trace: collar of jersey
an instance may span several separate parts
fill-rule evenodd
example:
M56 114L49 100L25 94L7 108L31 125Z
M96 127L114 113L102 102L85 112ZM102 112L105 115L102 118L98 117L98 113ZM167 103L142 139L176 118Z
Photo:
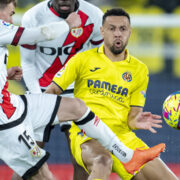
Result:
M52 6L52 0L51 0L48 2L48 6L51 12L57 16L62 18L67 19L64 17L59 13L54 10ZM76 0L75 9L75 13L79 8L79 2L80 1Z
M127 49L125 49L126 55L126 59L123 60L124 63L125 61L129 63L130 63L130 55ZM98 48L97 52L105 55L104 52L104 45L102 45L102 46Z

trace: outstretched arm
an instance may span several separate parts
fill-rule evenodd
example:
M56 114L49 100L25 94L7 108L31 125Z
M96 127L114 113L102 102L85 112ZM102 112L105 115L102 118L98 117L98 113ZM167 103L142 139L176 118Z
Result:
M150 112L143 112L143 108L139 107L131 107L131 109L128 116L128 124L131 129L142 129L151 131L152 133L156 133L157 131L153 128L160 128L162 127L161 122L162 124L161 116L154 114L153 114Z
M70 29L74 27L79 27L81 24L81 20L78 14L74 13L71 13L67 19L66 21L56 22L45 25L39 27L29 28L25 28L12 25L7 26L1 19L0 22L0 26L1 30L0 34L1 38L0 41L0 45L5 45L9 44L13 45L28 44L35 44L38 42L47 40L51 40L56 38L62 35Z
M70 30L69 29L73 28L78 27L81 25L81 21L80 16L76 13L72 12L65 21L57 22L55 22L45 25L35 28L30 29L30 28L25 29L24 33L23 33L21 38L19 42L19 44L32 43L36 43L40 41L51 40L56 38L62 35L66 32ZM32 42L28 42L30 41L30 38ZM35 39L32 38L35 36ZM27 37L28 39L25 38Z

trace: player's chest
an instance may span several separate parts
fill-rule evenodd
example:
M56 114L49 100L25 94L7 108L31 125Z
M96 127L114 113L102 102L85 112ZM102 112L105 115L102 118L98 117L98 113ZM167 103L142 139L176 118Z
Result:
M74 47L79 48L81 47L79 46L83 46L83 44L87 43L87 40L92 36L94 29L94 24L87 14L86 14L81 11L77 12L80 16L82 22L80 27L72 29L66 32L59 37L54 40L45 42L38 43L39 46L46 47L50 47L52 48L57 47L56 51L60 53L62 51L66 52L67 51L74 46ZM65 20L61 18L54 16L52 14L50 15L40 22L40 25L43 25L48 23L57 22L64 22L65 24ZM63 29L63 24L62 27ZM68 47L69 49L67 49ZM64 49L63 48L64 46Z
M112 87L114 89L118 90L118 88L126 88L130 91L134 88L139 80L138 79L137 72L135 68L129 67L125 65L119 66L112 66L108 64L96 63L95 65L91 64L85 68L84 72L82 73L83 75L81 76L85 82L86 80L89 87L90 85L96 88L97 87L101 88L105 86L104 85Z
M93 32L94 24L87 26L82 26L80 27L64 33L58 38L54 40L48 42L44 42L38 43L37 49L37 53L44 59L49 59L52 61L57 58L58 58L62 65L63 65L73 56L78 52L83 51L89 48L89 46L90 40L93 34Z

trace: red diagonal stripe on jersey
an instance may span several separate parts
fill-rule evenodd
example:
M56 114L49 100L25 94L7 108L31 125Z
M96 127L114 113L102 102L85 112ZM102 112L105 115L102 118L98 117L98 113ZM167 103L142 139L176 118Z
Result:
M68 35L63 45L63 46L67 46L67 45L72 43L75 42L73 47L72 47L71 51L67 57L64 64L62 64L60 58L58 57L56 57L52 65L47 69L43 75L39 80L40 86L45 87L49 85L53 78L56 73L67 63L70 58L80 50L83 48L83 44L87 41L91 34L93 30L94 24L90 24L86 26L85 27L86 21L87 21L89 17L84 13L81 11L79 11L78 14L80 15L82 22L81 28L83 28L83 34L79 37L77 38L72 35L71 32ZM60 62L57 62L58 61Z
M100 121L99 117L97 115L95 118L94 125L97 126L98 126L98 125Z
M3 101L1 105L0 103L0 105L2 108L4 112L8 118L8 119L12 116L16 109L15 106L14 108L10 101L10 94L7 90L8 86L8 81L6 81L6 83L1 93L3 95L2 99Z
M12 45L16 46L18 43L24 30L24 28L23 27L19 27L17 31L11 44Z
M61 16L54 10L52 6L49 8L56 16L60 17L58 16Z
M65 41L63 46L65 46L75 41L76 42L74 46L74 50L77 49L81 49L81 46L87 41L91 34L93 30L94 24L90 24L86 26L85 25L89 17L84 13L81 11L78 12L78 13L80 17L82 22L81 26L83 29L83 33L78 39L71 34L72 33L69 33ZM77 41L78 40L78 43ZM72 51L73 53L73 50Z
M44 73L42 78L39 79L39 82L40 86L44 87L48 86L51 82L53 78L57 71L58 72L62 67L62 65L60 61L59 57L57 57L49 69Z

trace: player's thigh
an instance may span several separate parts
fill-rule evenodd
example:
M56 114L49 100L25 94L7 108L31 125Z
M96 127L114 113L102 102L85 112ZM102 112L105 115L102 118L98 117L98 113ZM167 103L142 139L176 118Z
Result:
M98 156L97 155L98 153L102 155L104 151L104 157L106 156L107 159L111 159L109 160L112 161L111 157L108 151L107 151L95 140L93 140L85 135L73 122L72 125L69 131L70 132L70 136L71 144L70 142L71 147L71 151L73 156L78 164L82 167L84 168L87 173L90 173L90 168L87 169L87 166L91 167L94 162L94 158ZM88 147L91 143L92 146ZM82 152L83 150L83 154Z
M87 108L84 102L81 100L77 98L74 98L62 97L60 106L58 112L58 118L60 122L63 121L68 121L80 119L84 114L87 110Z
M23 180L18 174L14 172L11 178L11 180ZM37 144L40 148L44 148L45 143L43 142L36 142Z
M42 166L36 174L27 180L55 180L51 172L49 171L47 163L43 164Z
M30 94L25 96L27 100L27 113L26 117L27 121L31 122L33 128L35 139L36 141L43 142L47 142L49 139L50 135L53 125L57 124L59 122L56 116L60 104L61 98L61 97L49 94Z
M157 158L147 163L141 170L133 179L134 180L163 180L161 179L166 180L177 180L176 176L173 173L167 166L160 158Z
M14 172L11 178L11 180L23 180L19 175Z
M73 175L73 180L87 180L89 175L88 174L83 168L83 167L80 166L76 161L72 154L70 146L71 142L69 135L70 135L69 130L70 129L65 129L64 132L66 136L67 141L70 153L71 160L73 165L74 174Z
M81 144L82 154L82 159L88 171L91 172L93 170L93 166L95 166L99 164L104 166L105 167L109 167L111 170L112 166L112 158L109 152L103 147L102 146L97 140L93 139L90 140Z

